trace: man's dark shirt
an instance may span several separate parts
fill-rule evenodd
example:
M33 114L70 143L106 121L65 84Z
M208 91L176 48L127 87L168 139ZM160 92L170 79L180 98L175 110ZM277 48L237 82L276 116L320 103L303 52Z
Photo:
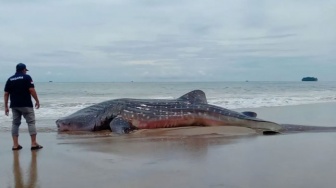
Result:
M4 91L9 93L10 99L10 107L33 107L33 102L32 104L31 95L29 89L30 88L34 88L34 84L32 79L29 75L19 72L16 73L16 74L10 77L7 81L5 86Z

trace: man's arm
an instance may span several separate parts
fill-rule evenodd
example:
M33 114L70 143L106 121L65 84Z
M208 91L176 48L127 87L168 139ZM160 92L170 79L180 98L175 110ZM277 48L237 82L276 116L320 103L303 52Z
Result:
M4 99L5 111L5 115L8 116L9 114L8 99L9 101L9 92L4 92Z
M32 88L29 88L30 93L34 99L35 101L35 106L37 110L40 106L39 100L35 89L31 87Z

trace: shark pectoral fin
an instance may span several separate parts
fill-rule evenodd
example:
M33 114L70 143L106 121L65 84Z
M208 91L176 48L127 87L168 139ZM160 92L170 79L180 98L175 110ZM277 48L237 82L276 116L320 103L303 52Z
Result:
M247 116L256 118L257 117L257 113L250 111L243 111L245 112L240 112L243 114Z
M127 133L126 134L133 130L133 129L132 125L121 117L117 117L113 119L110 123L110 127L112 132L119 134L123 134Z

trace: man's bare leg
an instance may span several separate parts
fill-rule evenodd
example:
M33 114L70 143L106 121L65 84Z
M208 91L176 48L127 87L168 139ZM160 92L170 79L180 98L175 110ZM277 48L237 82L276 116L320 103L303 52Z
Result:
M36 141L36 134L32 135L31 136L31 146L33 147L38 145Z
M13 142L13 148L17 148L19 145L18 140L18 136L12 136Z

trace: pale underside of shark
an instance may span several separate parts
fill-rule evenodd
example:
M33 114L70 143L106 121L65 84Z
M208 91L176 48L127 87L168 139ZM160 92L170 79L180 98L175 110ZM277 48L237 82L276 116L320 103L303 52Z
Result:
M296 132L321 132L336 131L336 127L325 127L281 124L256 118L257 114L253 112L243 112L241 113L207 103L207 100L204 92L200 90L194 90L174 100L148 99L131 99L127 98L121 99L116 99L103 102L84 108L68 116L58 119L56 123L59 131L95 131L108 129L119 134L128 133L134 130L141 129L169 128L173 127L194 126L236 126L250 128L265 134L289 133Z

